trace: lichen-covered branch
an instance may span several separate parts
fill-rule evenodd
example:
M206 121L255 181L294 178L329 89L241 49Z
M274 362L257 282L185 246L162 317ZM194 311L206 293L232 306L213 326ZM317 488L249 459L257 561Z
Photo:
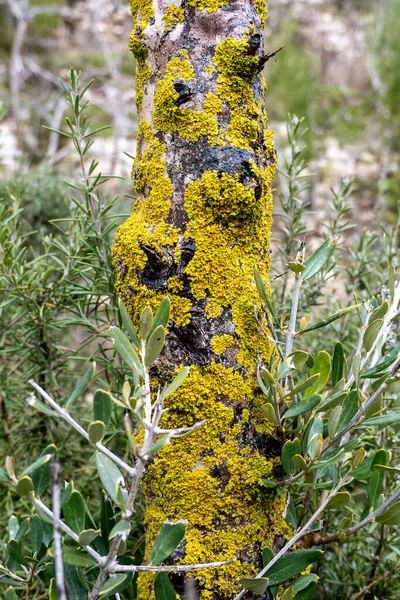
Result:
M271 424L262 419L259 409L263 401L256 382L257 353L261 360L268 360L273 348L267 331L260 336L253 310L259 299L253 280L254 265L267 280L272 206L271 184L276 164L271 131L267 127L262 68L269 55L264 49L263 35L267 14L264 0L194 0L173 4L166 0L130 0L134 24L129 45L136 59L136 94L139 127L136 157L132 173L137 198L130 218L118 230L114 252L118 291L133 318L137 321L144 306L156 307L166 294L171 298L171 315L166 348L152 373L162 384L184 365L191 365L191 371L181 388L167 399L168 413L161 418L160 429L186 427L205 420L202 429L161 450L143 479L147 500L147 553L163 520L185 518L189 523L185 544L171 559L180 564L233 560L230 566L195 572L200 597L230 598L238 591L240 577L254 573L261 562L261 548L273 545L275 536L286 532L282 516L286 499L260 487L259 479L270 477L280 454L280 444L271 434ZM140 576L137 590L140 598L150 598L153 575ZM170 579L179 594L185 587L185 574Z

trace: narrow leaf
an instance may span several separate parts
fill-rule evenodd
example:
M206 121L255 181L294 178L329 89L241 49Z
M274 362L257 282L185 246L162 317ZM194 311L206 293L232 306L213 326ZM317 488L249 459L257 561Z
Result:
M107 428L111 416L112 406L112 402L110 393L100 389L95 392L93 402L93 415L95 421L102 421Z
M187 520L180 520L174 524L166 520L163 525L162 525L153 545L150 555L150 560L153 565L157 565L164 561L175 549L183 539L185 535L187 526Z
M335 345L334 350L332 364L332 385L334 386L340 381L343 376L345 361L344 351L342 343L338 341Z
M314 394L306 399L299 402L290 408L284 413L283 418L290 418L301 415L311 410L318 405L321 401L321 396L318 394ZM319 379L319 375L317 375L317 379Z
M114 340L115 349L118 353L122 359L132 370L136 369L141 375L142 371L142 367L136 352L133 346L126 335L118 328L114 326L112 326L109 331L111 336Z
M69 397L66 402L65 407L68 407L77 399L84 393L94 375L96 367L96 363L92 362L87 369L83 376L79 381L77 385Z
M259 595L263 595L267 588L269 583L269 579L264 577L258 578L242 578L240 581L241 586L245 589L255 594Z
M110 459L101 453L96 453L96 464L98 473L105 490L114 502L118 504L117 488L119 484L124 483L124 479L120 471Z
M159 572L156 577L154 583L155 600L176 600L176 594L174 589L172 585L169 580L167 573L163 572Z
M337 244L337 240L330 239L328 238L310 257L304 264L305 265L305 269L301 276L303 280L307 280L314 276L321 270L328 260L332 254Z
M67 524L75 533L79 534L85 530L85 503L82 496L80 492L74 489L69 497L63 508L64 517Z
M131 340L136 346L138 348L140 348L140 342L138 336L137 331L129 314L123 302L119 299L118 305L122 320L124 326Z
M292 552L283 557L268 570L267 573L269 580L269 586L278 585L294 577L300 573L312 563L319 559L323 555L323 551L311 549L309 550L301 550Z
M359 308L362 304L357 304L338 311L333 314L317 323L298 332L297 335L301 335L303 334L326 326L337 320L349 312Z
M163 348L165 341L165 332L164 327L160 325L152 332L148 339L146 343L146 348L144 360L146 367L149 367L159 356Z

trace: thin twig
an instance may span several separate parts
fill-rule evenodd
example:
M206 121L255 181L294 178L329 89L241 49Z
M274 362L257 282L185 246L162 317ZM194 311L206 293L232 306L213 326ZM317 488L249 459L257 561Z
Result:
M89 441L89 435L73 418L66 410L58 405L34 380L29 380L30 384L53 409L70 425L88 441ZM105 447L102 443L99 442L95 444L96 448L116 464L126 471L131 477L136 477L136 469L130 466Z
M185 572L193 570L211 568L215 568L231 564L235 561L232 559L230 560L216 562L197 564L168 566L166 565L156 566L144 565L140 566L136 565L118 565L115 567L113 572L151 572L155 573L162 572Z
M60 527L60 489L59 480L60 468L57 462L53 462L51 465L52 481L52 502L53 520L54 540L55 562L55 575L57 591L59 600L68 600L68 596L66 587L61 536Z
M393 569L389 571L387 571L382 575L374 580L365 587L358 593L357 594L352 596L351 600L358 600L364 596L366 592L367 592L372 588L379 583L397 572L397 569Z
M333 542L338 541L342 533L346 534L346 538L352 535L375 520L377 516L382 514L400 498L400 488L391 496L377 509L368 515L365 519L343 532L338 532L334 534L323 536L319 534L312 534L305 537L304 547L308 547L316 545L322 545Z
M55 518L53 513L42 501L37 498L34 498L33 503L54 523ZM79 544L79 536L67 525L60 519L58 520L59 528L72 538L75 542ZM101 561L102 557L94 549L89 546L84 546L85 549L90 556L98 563Z
M255 579L261 578L272 566L278 562L280 558L284 556L292 546L296 544L298 540L300 540L310 528L313 523L317 520L319 516L324 510L329 502L333 497L349 480L343 479L338 483L336 487L332 489L325 499L314 513L300 531L297 532L285 545L263 569L256 575ZM233 600L240 600L245 594L247 590L242 590Z

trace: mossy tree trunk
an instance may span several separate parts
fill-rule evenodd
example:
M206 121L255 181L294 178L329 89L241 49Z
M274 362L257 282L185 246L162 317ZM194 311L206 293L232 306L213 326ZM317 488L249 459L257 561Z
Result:
M261 564L261 548L272 545L275 536L285 531L281 515L286 501L260 485L260 478L268 478L279 460L280 445L270 434L270 425L260 417L259 408L263 402L255 375L257 356L266 361L272 351L266 333L260 331L254 314L258 299L253 279L254 265L267 278L272 207L271 186L276 161L264 106L264 82L261 73L265 58L262 36L267 14L264 0L185 0L180 7L167 0L130 0L134 23L130 44L137 61L136 91L139 126L136 157L132 173L137 197L131 218L119 228L114 252L118 291L135 320L147 304L155 308L166 294L171 298L172 314L165 351L154 374L162 383L183 365L191 365L191 371L183 386L169 400L168 422L174 427L187 426L204 419L203 429L166 447L150 466L145 481L147 536L147 552L163 520L189 519L185 544L172 558L185 564L234 559L234 564L218 569L193 572L201 598L230 599L240 589L239 578L257 572ZM151 598L152 574L139 578L139 598ZM178 595L183 593L184 575L170 577Z

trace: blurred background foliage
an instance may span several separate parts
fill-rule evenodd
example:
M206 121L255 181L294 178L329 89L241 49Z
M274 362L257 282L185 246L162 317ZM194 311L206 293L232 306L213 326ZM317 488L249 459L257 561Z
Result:
M110 360L110 343L100 334L110 324L120 324L111 274L111 250L115 229L130 211L132 188L129 175L137 130L134 87L135 63L126 46L132 22L127 1L0 0L0 194L1 202L0 252L0 487L5 455L13 455L20 470L32 461L32 447L57 443L64 473L73 477L88 499L98 498L100 483L92 477L91 451L61 423L47 417L27 402L29 377L34 377L44 388L62 398L68 397L92 358L98 363L96 385L117 390L124 379L124 367ZM400 197L400 68L400 0L271 0L266 45L270 52L285 44L276 61L266 63L267 105L281 167L275 181L275 215L272 251L273 276L281 274L305 233L311 247L326 234L340 236L338 256L317 281L302 291L301 312L330 312L353 302L354 291L359 299L379 295L387 282L388 263L398 263L397 203ZM350 543L350 557L336 546L327 554L321 598L348 598L368 582L371 569L377 570L382 550L375 533L361 534ZM59 82L71 66L83 70L85 82L95 78L88 92L90 131L110 125L113 129L101 130L83 158L88 172L94 158L98 163L95 172L106 174L95 183L95 214L87 204L87 193L94 180L84 176L80 155L73 149L73 141L50 130L68 131L65 119L74 117ZM313 349L342 340L347 351L352 349L359 331L349 318L321 331L309 342ZM0 513L28 517L31 508L10 489L1 487ZM279 278L274 289L275 301L283 311L290 306L290 286ZM90 390L75 409L84 422L92 401ZM118 426L122 430L121 415L116 414L114 444L118 446ZM399 553L391 537L385 540L387 552ZM305 120L294 135L295 121L289 114ZM381 582L381 589L387 598L395 597ZM362 549L369 545L373 567ZM4 537L4 520L0 521L0 538Z

